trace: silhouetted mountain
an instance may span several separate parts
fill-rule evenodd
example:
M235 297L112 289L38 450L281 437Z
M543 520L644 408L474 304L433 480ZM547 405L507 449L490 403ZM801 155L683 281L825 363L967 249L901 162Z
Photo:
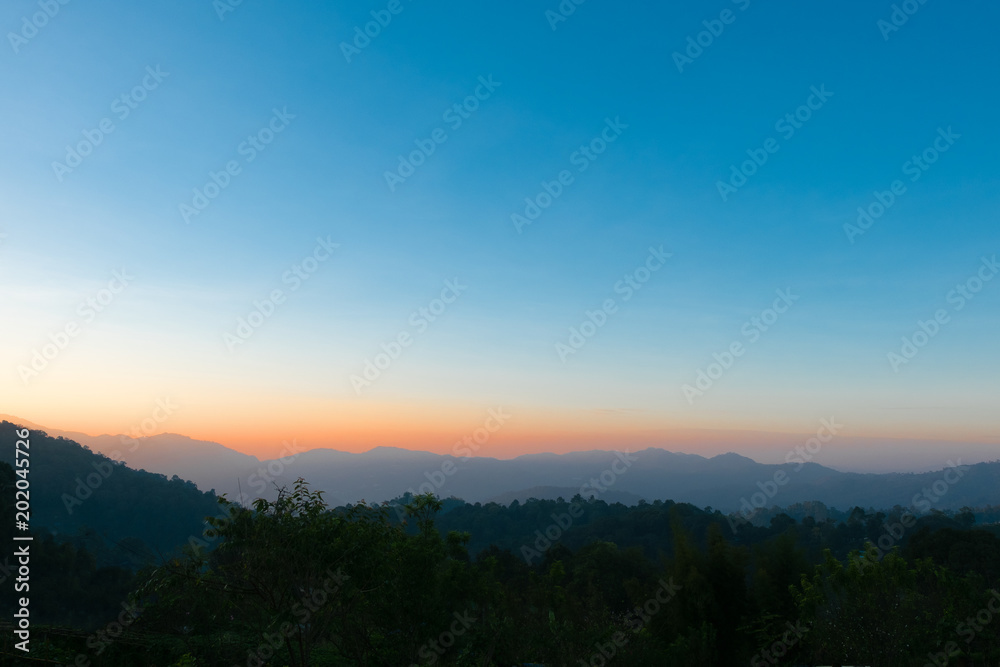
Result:
M182 479L193 481L202 491L208 491L229 478L235 489L240 476L246 477L261 464L256 457L241 453L214 442L193 439L187 436L168 433L139 438L122 435L105 435L93 436L83 433L49 428L7 415L0 415L0 418L25 426L33 430L44 431L52 437L61 437L78 443L93 451L123 462L131 468L172 476L176 475Z
M204 517L219 512L214 494L200 492L196 486L175 476L169 480L162 474L134 470L67 439L51 437L42 430L31 430L29 438L30 523L33 529L45 529L62 538L77 537L92 529L111 543L125 542L140 550L136 540L160 553L168 553L187 543L190 536L201 537ZM0 459L14 466L17 425L4 420L0 425Z
M378 447L361 454L328 449L316 449L264 462L214 443L206 443L175 435L163 435L141 440L134 453L122 453L129 466L141 465L152 472L192 479L203 490L213 489L234 499L242 492L245 500L262 496L274 498L276 486L291 485L297 477L304 477L314 489L323 490L330 504L388 501L405 493L433 492L442 497L454 496L472 502L524 500L538 489L558 488L555 497L546 493L546 498L594 495L608 502L667 499L730 512L762 504L767 507L818 501L835 508L911 506L920 512L996 504L1000 499L1000 463L985 463L924 473L845 473L814 463L763 464L732 452L709 458L653 448L629 454L598 450L563 454L530 454L507 460L482 457L464 458L391 447ZM123 450L119 436L79 436L81 442L107 454Z
M613 503L617 498L606 493L626 493L628 498L668 499L729 512L752 505L781 506L817 500L835 508L856 506L884 508L900 505L922 511L994 504L1000 500L1000 463L984 463L961 468L962 475L950 470L916 474L874 474L844 473L812 463L761 464L740 455L726 454L710 458L652 448L626 455L610 451L598 451L522 456L507 461L490 458L460 458L423 452L408 452L401 456L388 456L386 450L356 454L326 450L307 451L283 467L281 483L289 483L300 475L327 494L332 503L342 504L364 499L370 502L388 500L408 491L414 493L433 492L442 497L455 496L475 503L498 498L521 499L525 489L556 487L565 498L596 491L597 497Z

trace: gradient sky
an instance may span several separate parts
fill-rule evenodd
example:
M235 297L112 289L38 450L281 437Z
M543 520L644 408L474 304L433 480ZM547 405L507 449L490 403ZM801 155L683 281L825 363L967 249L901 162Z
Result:
M1000 280L989 282L959 311L948 296L1000 250L995 26L1000 12L995 3L926 3L891 33L892 3L586 2L553 28L547 13L559 3L441 3L401 0L389 24L348 60L341 45L391 3L283 3L246 0L228 12L220 2L69 2L35 32L23 22L41 10L36 2L13 0L1 9L0 77L8 102L0 107L0 411L59 428L117 434L150 419L160 398L179 406L156 426L268 457L286 440L353 451L386 444L444 452L501 406L511 416L481 453L500 458L526 452L676 443L676 434L731 429L736 452L747 430L814 434L821 418L835 416L848 435L1000 443L997 421ZM511 217L565 169L574 179L532 225L516 229ZM555 347L609 298L618 309L583 347L563 360ZM865 233L850 240L844 227L898 178L907 189ZM276 288L286 299L245 342L230 350L224 337ZM393 191L384 175L440 127L448 139ZM403 331L413 340L371 385L356 391L350 379ZM887 357L941 308L949 318L909 362L894 369ZM737 340L746 350L702 395L689 401L682 390ZM202 212L186 221L179 208L232 160L240 170ZM717 185L772 137L779 149L724 201ZM651 246L673 254L629 300L614 286L645 263ZM743 326L773 303L780 289L800 298L752 343ZM282 276L313 253L319 237L340 245L297 290ZM425 330L410 320L454 279L468 288ZM105 119L115 127L71 173L53 167ZM271 122L276 108L295 116L251 162L239 147ZM603 132L607 118L627 126L583 172L574 153ZM949 129L958 138L913 182L905 164ZM480 77L500 83L456 129L444 112L476 91ZM91 322L80 308L123 270L133 279ZM72 321L80 333L25 381L23 367ZM833 93L791 136L775 124L809 100L812 87ZM123 119L121 98L159 67L167 75ZM679 72L675 59L702 30L724 28Z

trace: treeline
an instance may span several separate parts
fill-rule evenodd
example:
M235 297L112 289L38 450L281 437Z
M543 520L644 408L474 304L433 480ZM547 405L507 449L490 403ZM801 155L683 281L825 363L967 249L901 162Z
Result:
M934 511L919 517L900 505L885 511L857 508L842 512L817 502L794 505L786 509L760 510L750 518L666 500L631 506L577 496L572 499L515 501L508 506L493 503L471 504L452 498L444 500L436 522L441 532L458 531L469 533L469 551L474 555L492 546L512 551L531 563L548 542L556 541L575 551L594 541L610 541L622 548L639 547L647 558L672 557L675 542L672 528L679 522L701 549L707 548L708 527L715 525L730 543L749 548L790 531L811 562L821 562L824 549L842 559L868 541L885 551L894 546L905 546L912 537L923 530L962 529L971 527L990 515L993 508L974 510L966 507L957 512ZM391 503L398 518L403 506L414 498L407 493ZM1000 535L1000 525L988 525L984 530ZM566 521L558 522L556 517L569 517L571 524L565 527Z
M137 611L97 653L84 635L41 635L40 651L60 664L131 665L615 665L861 664L884 667L932 664L997 664L1000 655L1000 540L991 529L976 528L974 512L916 517L900 511L870 512L855 507L842 522L776 515L766 527L733 521L720 513L668 502L629 507L579 499L479 506L421 496L404 498L402 503L331 508L302 482L272 502L261 500L248 509L222 500L208 533L182 556L136 574L130 598Z
M201 492L192 482L140 470L134 470L65 438L53 438L40 431L32 431L30 435L31 523L33 527L47 531L92 553L100 565L113 565L134 569L169 554L203 530L203 517L216 511L215 494ZM17 426L3 420L0 425L0 461L13 465Z

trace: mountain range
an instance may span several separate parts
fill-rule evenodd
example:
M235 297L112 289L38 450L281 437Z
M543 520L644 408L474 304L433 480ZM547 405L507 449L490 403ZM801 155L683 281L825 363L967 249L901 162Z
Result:
M337 505L361 501L380 502L411 493L432 492L442 497L457 497L472 503L499 502L505 504L517 500L581 496L628 504L667 499L729 512L815 501L834 507L913 507L916 511L949 510L1000 503L1000 461L967 465L956 459L950 467L927 473L845 473L808 461L768 465L734 453L706 457L651 448L631 453L599 450L557 454L529 454L507 460L484 457L464 458L390 447L378 447L360 454L328 449L297 451L289 444L286 457L263 461L218 444L175 434L162 434L136 440L123 436L95 436L46 428L12 416L0 418L74 441L134 468L192 481L202 490L238 498L274 497L277 488L302 477L314 488L324 491L327 502Z

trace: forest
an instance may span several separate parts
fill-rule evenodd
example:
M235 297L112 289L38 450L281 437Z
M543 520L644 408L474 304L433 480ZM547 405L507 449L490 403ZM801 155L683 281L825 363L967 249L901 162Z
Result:
M171 553L149 557L144 564L110 562L79 536L101 545L101 526L82 527L76 537L36 531L31 594L33 624L30 655L15 651L12 630L5 630L0 655L12 665L352 665L795 665L996 665L1000 654L1000 546L995 508L915 515L900 507L881 512L856 508L844 513L820 506L787 508L760 525L705 508L665 501L628 506L581 498L475 505L431 495L404 496L391 503L331 507L301 479L271 501L260 499L247 508L220 496L204 527ZM14 470L1 463L3 516L12 516ZM1 572L10 586L10 561ZM11 596L4 596L5 615L10 612Z

